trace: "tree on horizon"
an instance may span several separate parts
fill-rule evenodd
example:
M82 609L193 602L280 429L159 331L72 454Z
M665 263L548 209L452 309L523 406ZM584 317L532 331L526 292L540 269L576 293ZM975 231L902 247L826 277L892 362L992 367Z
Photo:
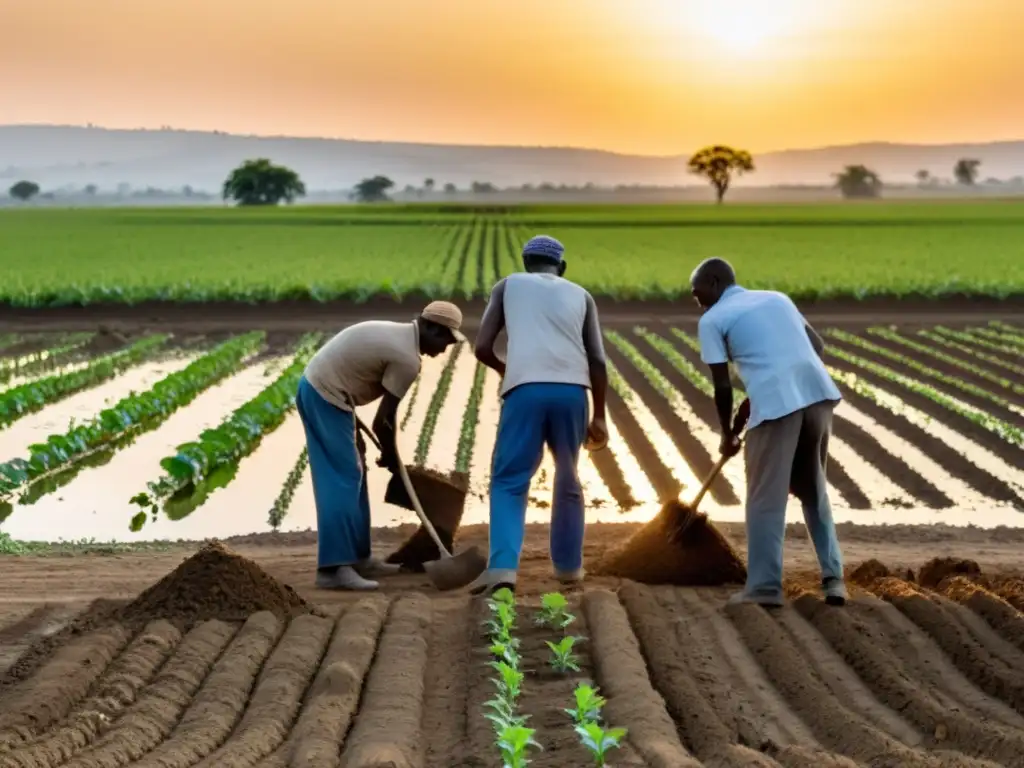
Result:
M688 163L689 172L707 178L715 190L717 204L722 204L734 177L756 170L751 154L745 150L738 149L724 145L713 145L700 150L691 157Z
M875 172L863 165L847 165L841 173L835 174L836 184L844 198L853 199L863 199L876 198L880 196L883 185L881 178Z
M372 203L388 201L387 191L396 185L389 177L378 175L373 177L363 179L353 188L352 197L357 201L363 203Z
M287 167L275 165L266 157L246 161L232 172L224 182L222 196L224 200L231 199L239 206L253 206L276 205L283 201L290 204L298 197L304 196L306 192L305 186L296 172Z
M971 186L975 185L980 172L981 161L977 159L963 158L956 162L954 169L954 176L959 184L967 186Z
M34 182L26 180L22 180L12 185L9 189L9 195L14 199L22 201L27 201L36 196L40 193L40 186Z

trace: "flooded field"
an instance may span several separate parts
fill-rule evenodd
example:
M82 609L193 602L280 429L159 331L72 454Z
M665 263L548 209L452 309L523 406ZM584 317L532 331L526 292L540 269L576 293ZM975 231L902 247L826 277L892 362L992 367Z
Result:
M829 482L838 522L1018 526L1024 521L1024 330L999 324L989 327L825 328L829 366L843 393L830 448ZM227 420L284 376L302 369L294 360L301 337L275 338L273 351L254 338L183 404L158 420L132 425L128 441L114 434L82 454L7 492L0 530L19 541L201 539L272 531L270 509L304 448L303 429L293 406L259 436L241 459L221 468L218 482L197 486L192 500L177 498L138 531L128 529L137 508L131 501L164 473L160 462ZM718 441L712 393L691 327L656 325L609 328L606 341L612 367L609 413L611 440L606 451L582 454L579 468L591 522L639 522L652 518L661 500L693 493L714 460ZM486 523L489 468L500 408L497 374L479 367L469 348L456 348L436 359L425 358L420 377L400 408L400 450L406 462L465 476L470 488L464 524ZM129 397L145 393L165 379L184 376L219 351L224 340L171 339L156 359L143 359L9 419L0 436L0 453L15 460ZM35 348L76 356L62 365L59 353L44 367L23 344L9 356L7 393L45 379L85 375L96 365L83 355L89 344L70 344L58 334L35 338ZM741 521L745 482L741 458L728 464L703 507L715 521ZM277 510L277 529L287 532L316 528L311 481L306 466L289 503ZM413 520L410 512L382 502L389 475L374 466L371 448L369 484L375 525L399 525ZM529 522L548 521L554 465L547 455L530 492ZM364 423L373 420L373 406L359 410ZM792 522L802 519L798 504L788 510Z

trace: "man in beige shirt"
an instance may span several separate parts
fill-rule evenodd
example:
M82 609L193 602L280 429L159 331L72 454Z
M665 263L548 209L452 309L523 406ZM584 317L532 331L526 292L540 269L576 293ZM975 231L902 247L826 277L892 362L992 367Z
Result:
M465 340L460 331L462 315L457 305L435 300L412 322L365 321L346 328L324 345L310 361L298 386L297 407L305 429L317 513L318 535L318 569L315 586L328 589L377 589L378 583L366 577L396 572L399 567L380 563L370 558L370 511L366 481L365 446L357 430L354 408L382 399L371 427L383 449L378 465L397 471L396 429L398 405L419 374L422 355L437 356L453 344Z

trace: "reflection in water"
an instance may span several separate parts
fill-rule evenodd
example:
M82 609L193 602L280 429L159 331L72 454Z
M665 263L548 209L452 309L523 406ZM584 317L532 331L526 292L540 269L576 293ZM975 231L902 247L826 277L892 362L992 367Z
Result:
M633 455L621 434L618 430L613 417L609 411L606 419L609 432L609 441L606 449L611 451L615 458L634 499L641 504L653 503L657 502L657 495L649 479Z
M463 349L455 363L451 384L438 416L438 420L424 464L443 472L449 472L454 470L461 434L462 420L471 391L477 362L471 350Z
M185 535L162 517L156 525L148 524L138 533L128 531L128 521L139 510L128 502L131 497L145 488L146 482L157 479L160 473L159 460L172 453L177 445L194 439L205 429L217 425L235 409L253 397L269 383L263 375L262 365L252 366L206 390L187 406L172 414L160 427L139 437L135 444L118 453L104 466L82 473L62 490L44 497L30 507L16 505L13 513L3 524L3 530L18 540L72 540L83 539L137 541L159 538L180 538ZM40 414L48 414L51 409L47 408Z

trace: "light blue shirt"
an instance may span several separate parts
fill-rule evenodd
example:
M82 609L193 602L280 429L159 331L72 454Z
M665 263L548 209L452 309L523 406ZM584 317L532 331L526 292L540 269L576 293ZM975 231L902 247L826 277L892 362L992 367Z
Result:
M806 321L790 298L784 294L773 291L749 290L734 285L727 289L716 304L704 313L699 322L698 330L702 360L709 365L733 362L751 403L750 430L765 421L778 419L819 402L841 400L841 394L812 345L806 331Z

